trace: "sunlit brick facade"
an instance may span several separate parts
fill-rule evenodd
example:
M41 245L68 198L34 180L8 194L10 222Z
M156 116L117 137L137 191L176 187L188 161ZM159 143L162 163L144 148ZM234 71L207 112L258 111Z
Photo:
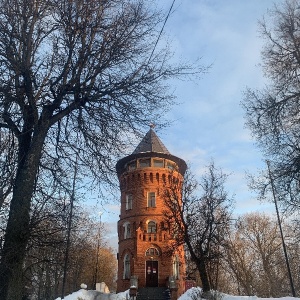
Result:
M163 212L165 209L163 197L163 191L171 177L181 180L186 168L186 163L181 159L175 156L171 155L151 128L144 138L132 154L120 160L116 165L120 185L121 195L121 206L120 219L118 223L118 234L119 242L117 292L129 289L131 276L138 276L138 287L156 287L166 286L170 275L175 278L179 295L183 292L184 288L185 270L185 264L183 248L172 249L171 244L171 236L168 225L165 221Z

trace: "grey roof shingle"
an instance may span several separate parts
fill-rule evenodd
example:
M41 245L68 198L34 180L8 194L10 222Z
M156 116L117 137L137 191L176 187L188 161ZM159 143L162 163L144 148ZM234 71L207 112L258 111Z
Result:
M152 128L150 128L150 129L136 148L132 154L135 154L149 152L154 152L159 153L170 154L168 150L161 141L156 134Z

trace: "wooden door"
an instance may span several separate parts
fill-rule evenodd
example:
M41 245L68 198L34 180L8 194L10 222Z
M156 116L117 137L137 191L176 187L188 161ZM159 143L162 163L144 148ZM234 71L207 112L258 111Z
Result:
M158 261L154 261L152 260L150 261L146 261L146 286L149 287L158 287Z

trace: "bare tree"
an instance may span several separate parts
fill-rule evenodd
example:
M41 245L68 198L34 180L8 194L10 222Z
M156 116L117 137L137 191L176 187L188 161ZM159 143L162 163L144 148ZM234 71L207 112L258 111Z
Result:
M63 287L67 295L77 290L82 282L87 284L89 288L94 288L94 280L95 258L99 255L99 269L97 282L105 282L110 288L114 289L117 262L115 254L112 249L108 247L105 241L106 232L103 226L101 226L101 234L99 237L97 228L99 224L89 217L87 213L77 204L75 206L71 234L67 243L68 218L70 217L70 203L62 200L52 205L51 209L46 209L42 212L36 212L34 217L31 222L32 226L30 237L26 252L24 276L26 281L26 288L23 293L28 295L30 299L45 300L55 299L61 295ZM64 271L65 252L68 243L69 255L68 261L67 276ZM52 204L46 203L46 207Z
M16 140L12 133L9 133L5 130L0 127L0 175L1 173L0 180L0 210L6 203L12 190L13 184L13 180L17 162L17 158L13 145L15 144ZM1 118L0 121L1 123Z
M300 158L300 149L299 145L300 139L300 83L299 79L300 69L300 0L285 0L282 4L274 6L267 16L259 24L262 37L265 41L265 46L262 52L262 64L266 79L268 79L266 87L258 91L249 89L246 91L243 105L246 112L247 123L263 152L266 158L272 161L272 171L277 191L286 207L299 210L300 206L299 200ZM261 197L265 197L269 180L263 180L256 186L260 191Z
M0 129L9 139L7 145L17 157L16 161L11 161L6 165L11 168L2 175L12 178L12 195L0 267L0 298L4 300L19 300L22 296L22 268L30 232L30 210L35 185L42 175L62 179L72 171L76 155L79 161L81 174L89 174L103 183L109 183L115 157L125 150L124 144L140 126L154 120L158 123L161 112L171 104L173 99L166 89L166 80L180 75L193 73L193 69L188 66L172 66L168 63L169 51L161 47L152 55L160 22L160 15L150 9L149 2L142 0L79 0L43 0L39 1L23 0L3 0L0 5Z
M227 263L227 273L233 275L233 281L236 285L238 293L242 295L256 295L260 297L281 297L290 293L290 289L285 262L282 248L280 235L276 220L266 215L258 213L252 213L241 216L237 221L234 228L231 228L230 238L227 245L224 257ZM285 237L287 244L291 253L297 251L294 244L293 231L291 227L289 227L288 233ZM298 260L299 256L294 254L289 256L294 260ZM297 267L292 264L295 274L298 274Z
M218 266L218 260L221 254L220 248L225 243L226 229L229 224L232 205L232 200L228 195L224 186L227 176L221 170L216 168L213 162L208 167L206 172L200 179L199 184L188 170L182 183L174 179L170 185L165 190L165 203L167 208L165 212L166 219L170 223L173 237L174 237L174 246L185 244L191 259L195 264L200 276L204 293L210 291L213 283L212 277L208 270L213 262L216 269Z

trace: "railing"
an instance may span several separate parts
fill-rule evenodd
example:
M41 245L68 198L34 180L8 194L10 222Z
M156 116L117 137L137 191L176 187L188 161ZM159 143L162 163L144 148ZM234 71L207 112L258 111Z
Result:
M166 240L166 235L161 233L142 233L139 235L139 239L143 241L150 242L161 241Z

